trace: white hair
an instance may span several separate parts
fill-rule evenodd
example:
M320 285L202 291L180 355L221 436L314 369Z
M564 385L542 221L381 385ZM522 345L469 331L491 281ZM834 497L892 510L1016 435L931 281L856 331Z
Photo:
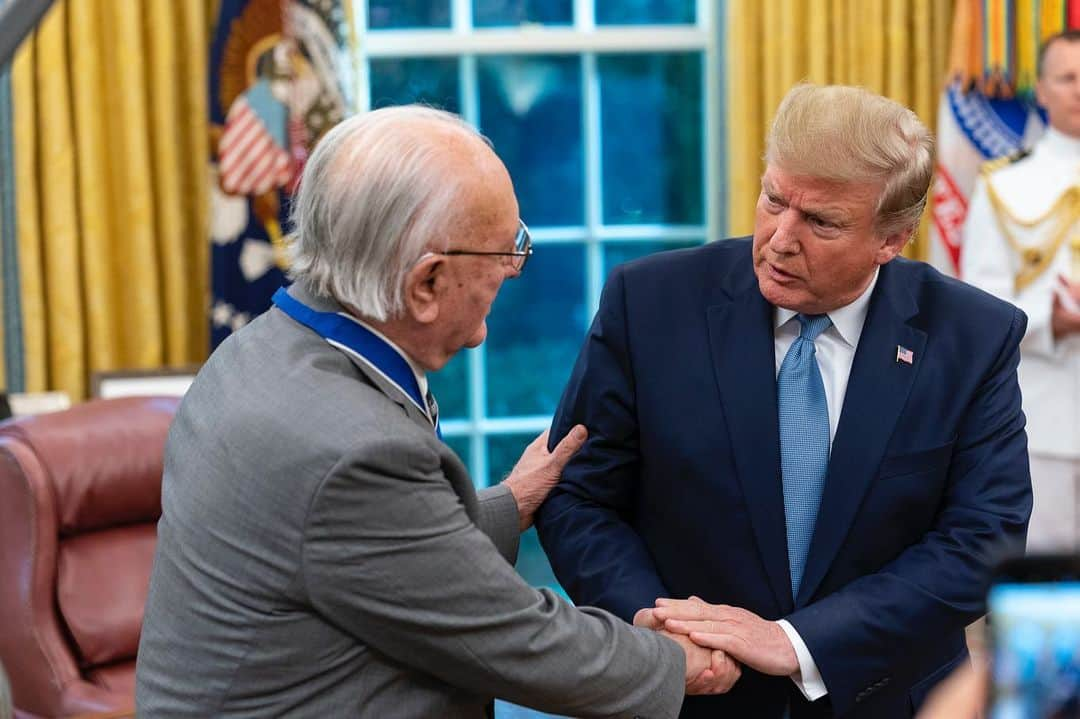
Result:
M451 220L462 179L446 169L446 132L432 132L433 127L487 142L475 129L453 114L417 104L380 109L352 117L336 125L321 139L305 166L290 212L292 231L289 240L292 279L307 281L318 295L332 296L373 320L384 321L404 311L403 286L406 273L434 243L447 241L440 229Z

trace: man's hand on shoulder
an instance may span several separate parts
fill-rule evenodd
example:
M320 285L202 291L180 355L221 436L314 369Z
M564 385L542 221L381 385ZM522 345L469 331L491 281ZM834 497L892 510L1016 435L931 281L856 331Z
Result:
M699 695L722 694L729 691L741 676L741 667L725 652L700 646L694 643L688 636L674 633L665 630L661 621L655 617L652 609L643 609L638 611L633 620L635 626L654 630L679 644L686 656L686 695Z
M723 605L711 605L695 597L686 600L658 599L652 613L667 631L688 636L696 644L725 652L736 660L765 674L777 676L791 676L800 670L797 654L790 640L778 623L764 619L744 609Z
M504 481L517 503L520 520L520 528L523 532L532 525L534 514L560 478L564 467L572 457L583 445L589 435L583 425L575 425L552 451L548 452L549 429L545 431L530 443L509 475Z

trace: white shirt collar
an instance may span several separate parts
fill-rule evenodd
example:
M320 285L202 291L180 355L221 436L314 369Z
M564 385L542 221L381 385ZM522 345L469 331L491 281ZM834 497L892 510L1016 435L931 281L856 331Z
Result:
M356 317L343 310L340 315L347 318L363 327L384 341L400 356L404 359L412 371L417 381L421 397L426 397L428 392L428 382L425 371L414 361L393 341L373 327Z
M880 267L875 270L873 278L861 295L848 305L836 309L827 313L835 330L843 341L853 348L857 348L869 307L869 302L878 279L880 271ZM798 314L796 311L777 306L774 312L774 329L778 328L790 321Z
M1039 154L1044 154L1051 158L1061 161L1073 161L1080 160L1080 138L1070 136L1052 127L1048 126L1040 141L1036 144L1035 149Z

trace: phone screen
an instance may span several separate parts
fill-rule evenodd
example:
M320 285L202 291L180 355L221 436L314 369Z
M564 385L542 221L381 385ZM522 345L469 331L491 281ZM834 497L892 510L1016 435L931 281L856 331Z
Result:
M995 584L988 595L989 622L992 644L992 675L990 719L1080 719L1080 581L1067 581L1007 582Z

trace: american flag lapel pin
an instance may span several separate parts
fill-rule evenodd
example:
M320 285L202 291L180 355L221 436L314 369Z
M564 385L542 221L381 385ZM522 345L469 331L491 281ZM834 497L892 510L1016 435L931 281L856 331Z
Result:
M901 345L897 345L896 362L912 365L914 357L913 351Z

